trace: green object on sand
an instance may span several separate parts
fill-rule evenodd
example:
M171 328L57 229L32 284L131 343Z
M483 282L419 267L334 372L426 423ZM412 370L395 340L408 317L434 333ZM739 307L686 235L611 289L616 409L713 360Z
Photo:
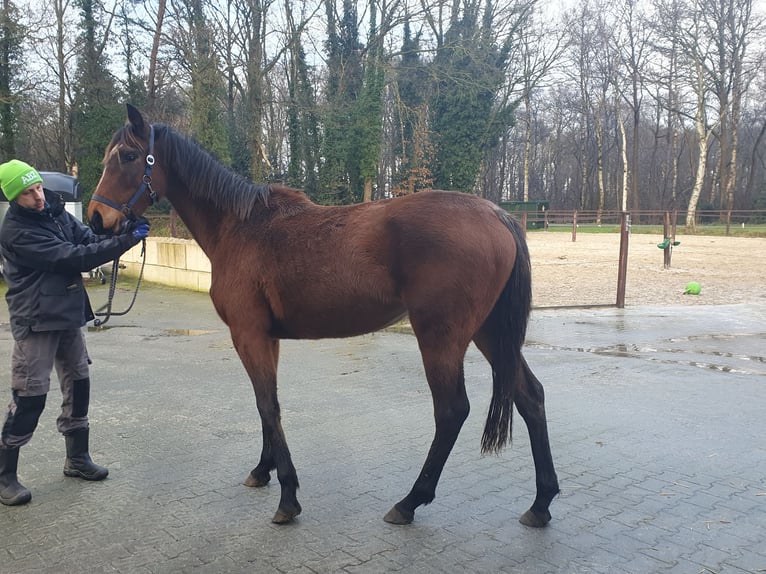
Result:
M685 294L699 295L701 291L701 287L699 283L694 281L686 283L684 293Z
M680 241L676 240L672 241L669 237L665 237L663 241L662 242L657 244L657 247L661 249L665 249L671 246L676 246L680 245Z

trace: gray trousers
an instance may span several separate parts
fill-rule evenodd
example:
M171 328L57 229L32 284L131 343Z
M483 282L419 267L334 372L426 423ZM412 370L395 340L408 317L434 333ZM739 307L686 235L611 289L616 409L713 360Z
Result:
M89 359L82 328L56 331L33 332L23 339L15 341L11 366L12 400L6 412L0 436L0 447L15 448L27 444L31 439L45 405L46 396L50 389L50 375L55 366L62 394L61 412L57 420L57 429L63 434L69 434L79 429L88 428L89 384Z

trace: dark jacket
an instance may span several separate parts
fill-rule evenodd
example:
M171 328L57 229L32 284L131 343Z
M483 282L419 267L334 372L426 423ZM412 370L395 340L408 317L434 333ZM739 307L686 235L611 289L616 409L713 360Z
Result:
M14 201L10 202L8 211L0 227L0 253L3 258L3 274L8 286L6 297L9 309L13 337L18 340L23 339L31 331L46 331L79 328L94 317L82 278L83 273L115 259L140 241L129 233L115 236L99 236L65 210L61 195L46 191L47 206L40 212L24 208Z

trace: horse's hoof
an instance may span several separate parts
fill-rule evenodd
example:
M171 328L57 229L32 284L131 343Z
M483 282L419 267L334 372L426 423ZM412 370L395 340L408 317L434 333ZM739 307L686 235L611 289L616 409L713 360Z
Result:
M519 522L526 526L537 528L546 526L551 521L551 514L546 510L544 514L537 512L530 508L519 518Z
M396 504L384 517L384 521L391 524L404 525L412 523L414 516L414 512L409 512L399 509Z
M272 522L276 524L287 524L293 521L301 512L301 508L299 503L294 511L286 511L281 508L279 508L272 519Z
M254 477L251 472L242 484L249 487L262 487L268 485L270 478L269 476L265 481Z

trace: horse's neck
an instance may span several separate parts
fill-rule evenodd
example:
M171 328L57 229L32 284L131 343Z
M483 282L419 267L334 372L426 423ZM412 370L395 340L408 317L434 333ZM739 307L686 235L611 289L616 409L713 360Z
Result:
M169 201L187 228L204 252L209 256L217 244L219 236L223 230L224 218L222 214L208 202L201 202L193 200L189 196L188 190L178 188L176 189L168 189L166 196Z

